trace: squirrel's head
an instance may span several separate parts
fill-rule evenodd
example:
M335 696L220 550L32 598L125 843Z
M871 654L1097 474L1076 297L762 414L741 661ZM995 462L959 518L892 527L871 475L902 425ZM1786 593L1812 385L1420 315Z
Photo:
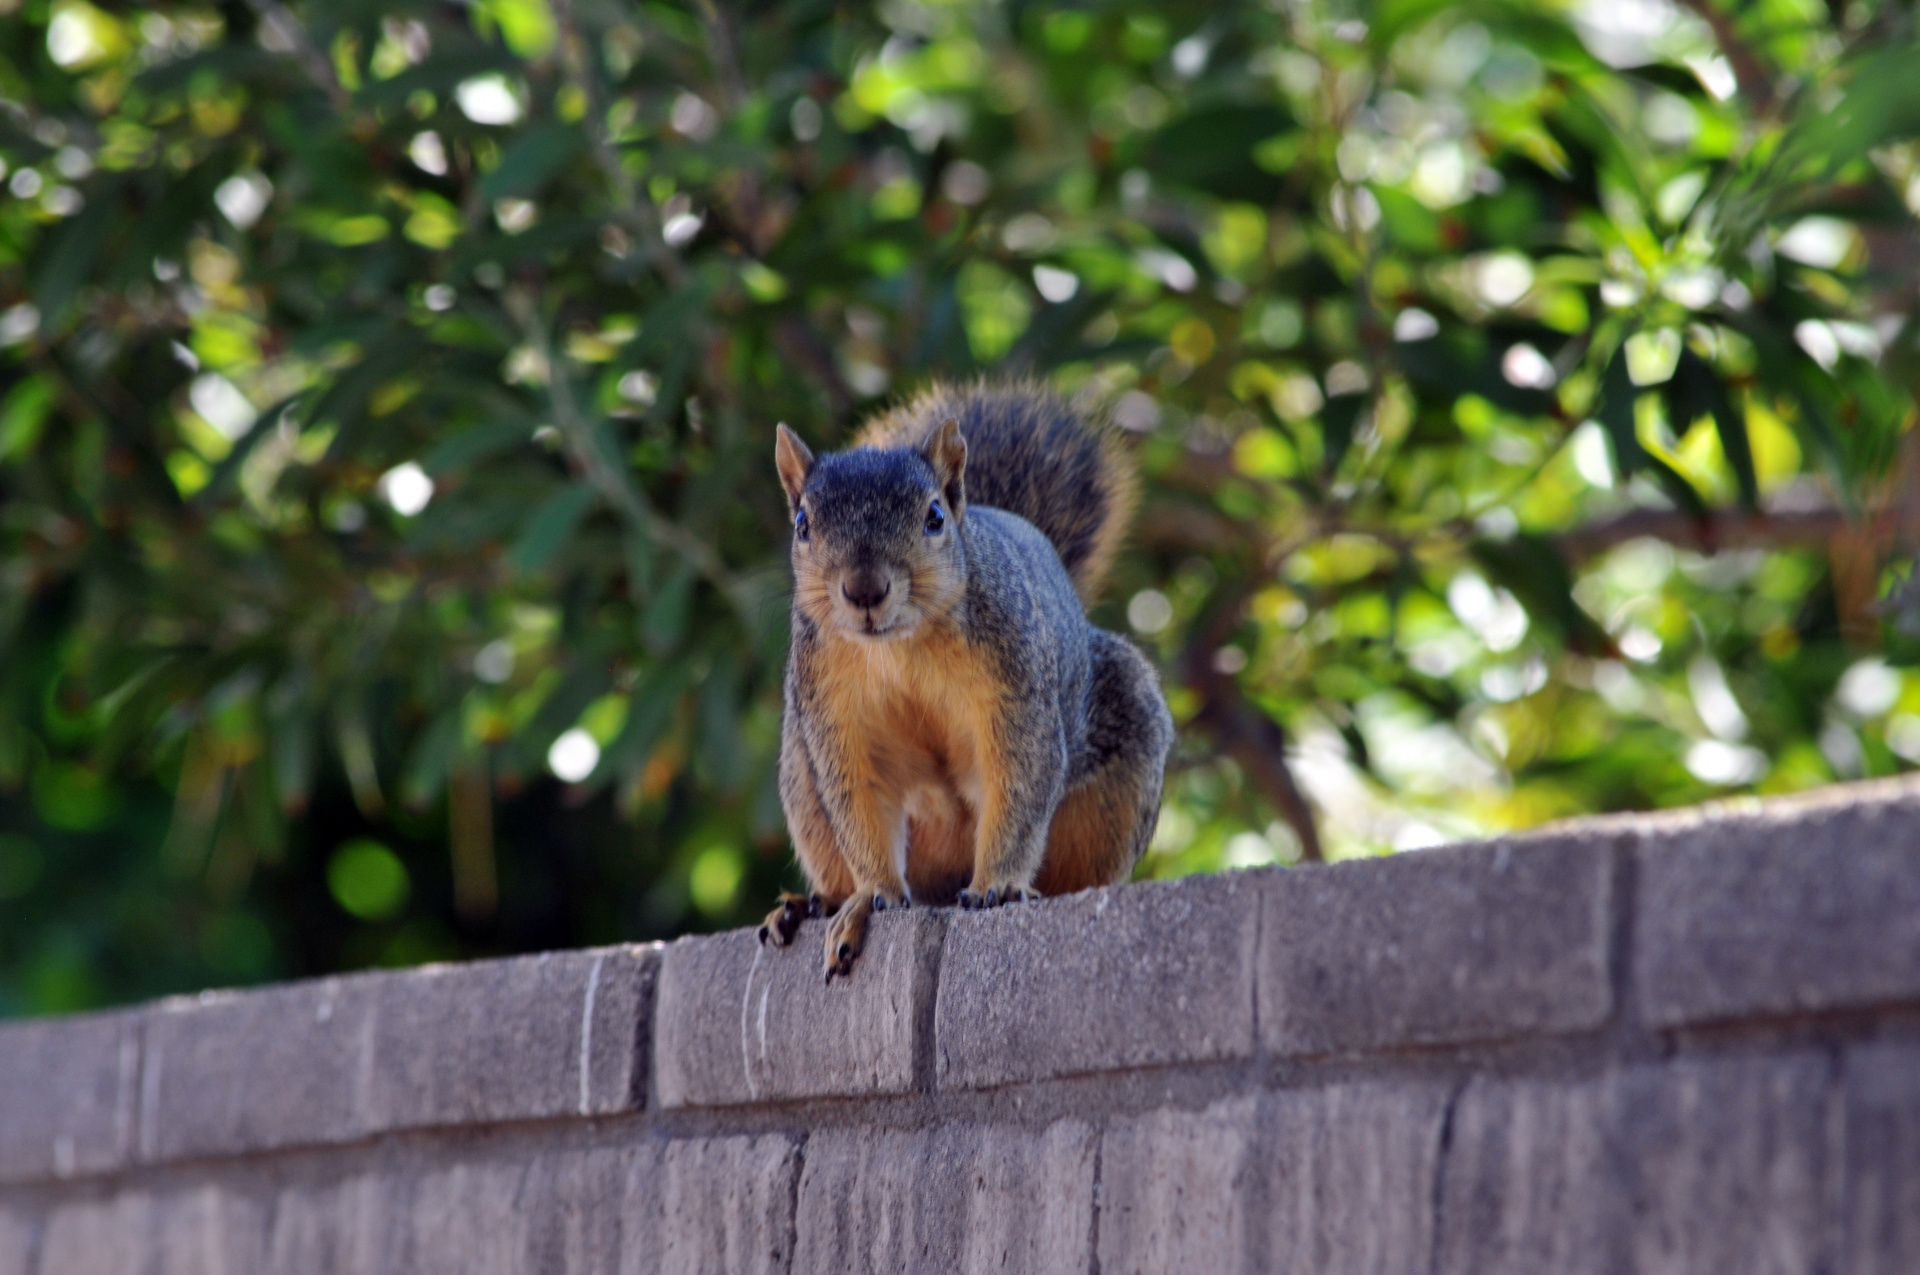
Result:
M910 636L927 618L947 613L958 599L964 583L964 549L959 532L966 512L963 479L967 448L956 421L947 421L916 447L884 449L862 448L816 458L784 424L777 428L776 460L793 521L792 555L796 605L819 625L859 639L884 640Z

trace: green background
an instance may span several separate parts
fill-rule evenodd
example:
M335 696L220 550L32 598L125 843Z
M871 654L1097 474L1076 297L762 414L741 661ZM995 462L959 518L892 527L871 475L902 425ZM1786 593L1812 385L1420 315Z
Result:
M1134 438L1148 494L1099 623L1132 634L1160 665L1183 735L1146 876L1404 850L1577 814L1797 789L1920 765L1920 445L1913 427L1920 91L1910 7L1867 3L1097 4L960 3L668 5L546 0L119 5L0 0L0 1016L66 1010L203 986L673 933L752 921L792 874L773 783L785 625L785 513L771 467L774 422L833 448L865 414L933 377L1032 374L1109 406Z

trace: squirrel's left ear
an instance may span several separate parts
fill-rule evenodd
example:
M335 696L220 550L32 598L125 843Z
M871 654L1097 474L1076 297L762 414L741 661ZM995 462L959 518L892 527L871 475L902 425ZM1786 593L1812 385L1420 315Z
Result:
M776 463L788 500L790 511L798 509L805 482L815 462L814 455L793 431L783 423L777 426Z
M964 513L964 470L967 457L967 444L956 419L948 419L925 440L920 451L932 467L946 497L952 516L957 518Z

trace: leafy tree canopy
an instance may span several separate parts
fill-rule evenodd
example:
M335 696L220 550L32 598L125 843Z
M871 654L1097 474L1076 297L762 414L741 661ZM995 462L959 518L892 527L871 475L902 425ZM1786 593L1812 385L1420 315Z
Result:
M773 775L785 626L785 517L769 463L775 421L834 447L866 411L928 379L1014 368L1107 403L1138 445L1148 499L1102 623L1129 631L1160 661L1184 736L1147 875L1407 848L1577 813L1798 788L1920 764L1920 592L1905 561L1920 536L1920 435L1913 431L1920 91L1909 6L1800 0L1142 3L525 0L258 0L144 5L0 0L0 991L0 1013L68 1008L201 985L741 923L788 873Z

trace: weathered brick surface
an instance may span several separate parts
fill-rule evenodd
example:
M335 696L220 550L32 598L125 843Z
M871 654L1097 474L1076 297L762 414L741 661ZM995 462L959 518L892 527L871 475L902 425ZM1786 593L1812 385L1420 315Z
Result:
M206 1255L191 1271L271 1272L275 1275L367 1275L376 1269L380 1238L375 1225L384 1188L371 1170L343 1165L323 1174L310 1171L296 1176L235 1170L223 1175L218 1184L218 1261Z
M1710 817L1665 818L1651 822L1638 856L1635 967L1643 1014L1654 1025L1669 1026L1798 1011L1844 1009L1894 1003L1920 1003L1920 787L1890 788L1882 800L1864 801L1844 790L1805 803Z
M664 949L654 1030L656 1079L661 1106L668 1108L730 1105L808 1097L853 1096L908 1092L914 1087L926 1016L921 1009L931 1001L942 918L928 909L884 913L873 920L865 950L848 978L823 982L824 922L806 922L792 946L761 946L752 930L681 941Z
M1245 1057L1253 1052L1252 979L1261 874L1246 873L1092 891L1062 899L955 916L949 924L941 968L935 1030L938 1084L944 1088L982 1088L1079 1073Z
M140 1020L133 1014L104 1014L11 1025L0 1029L0 1182L55 1178L116 1169L127 1162L132 1146Z
M1844 1199L1842 1254L1835 1268L1844 1275L1877 1275L1881 1272L1920 1271L1920 1041L1908 1039L1861 1046L1849 1051L1845 1060Z
M340 1142L364 1135L366 1096L372 1082L375 978L327 979L256 992L216 994L161 1003L147 1013L140 1071L139 1156L146 1161Z
M441 1148L399 1156L381 1165L374 1189L365 1202L371 1275L512 1275L532 1271L593 1273L619 1270L634 1181L655 1148L623 1150L556 1150L496 1149L476 1154L448 1156Z
M344 1142L399 1129L608 1113L631 1109L640 1097L656 950L614 948L296 984L257 992L226 993L162 1003L147 1015L140 1069L139 1154L146 1161Z
M1119 1122L1107 1131L1103 1145L1099 1247L1101 1272L1308 1270L1324 1275L1425 1269L1431 1249L1432 1208L1447 1092L1435 1084L1402 1085L1356 1084L1228 1100L1199 1112L1165 1111Z
M85 1195L60 1205L49 1215L41 1239L36 1275L72 1272L76 1275L143 1275L157 1265L167 1275L164 1262L157 1258L160 1223L151 1198L140 1190L131 1190L110 1197Z
M1282 1054L1307 1055L1492 1039L1596 1027L1613 1007L1607 966L1615 831L1583 830L1281 873L1267 894L1259 967L1259 1014L1266 1045Z
M1413 1082L1398 1084L1352 1084L1274 1095L1262 1113L1260 1153L1264 1168L1265 1270L1312 1271L1322 1275L1368 1275L1373 1272L1426 1270L1432 1246L1432 1205L1448 1097L1442 1084Z
M15 1209L0 1205L0 1275L32 1275L36 1235L38 1228L36 1216L23 1209Z
M1439 1271L1469 1275L1532 1275L1613 1270L1606 1212L1595 1193L1609 1189L1606 1162L1606 1088L1597 1082L1482 1079L1469 1085L1456 1104L1439 1217Z
M781 1135L680 1140L667 1144L657 1173L640 1179L626 1211L631 1224L620 1270L627 1275L786 1275L792 1263L794 1202L801 1163L799 1143Z
M1101 1193L1097 1243L1101 1275L1155 1275L1171 1271L1235 1272L1252 1269L1259 1256L1255 1243L1259 1204L1250 1191L1256 1172L1259 1099L1250 1096L1223 1101L1201 1112L1163 1111L1117 1122L1105 1132L1101 1152Z
M1825 1268L1829 1067L1818 1055L1700 1059L1631 1068L1585 1082L1487 1080L1470 1087L1456 1114L1440 1207L1439 1271L1470 1275L1639 1271L1738 1271L1761 1275L1809 1275Z
M809 1137L798 1194L794 1275L875 1275L912 1272L928 1275L1064 1275L1091 1269L1095 1135L1087 1125L1069 1120L1040 1130L1016 1126L960 1125L917 1131L835 1131Z
M639 1096L636 1081L645 1042L637 1028L646 1023L656 951L648 948L619 948L431 968L377 979L372 1060L365 1124L371 1130L615 1112L631 1108Z

